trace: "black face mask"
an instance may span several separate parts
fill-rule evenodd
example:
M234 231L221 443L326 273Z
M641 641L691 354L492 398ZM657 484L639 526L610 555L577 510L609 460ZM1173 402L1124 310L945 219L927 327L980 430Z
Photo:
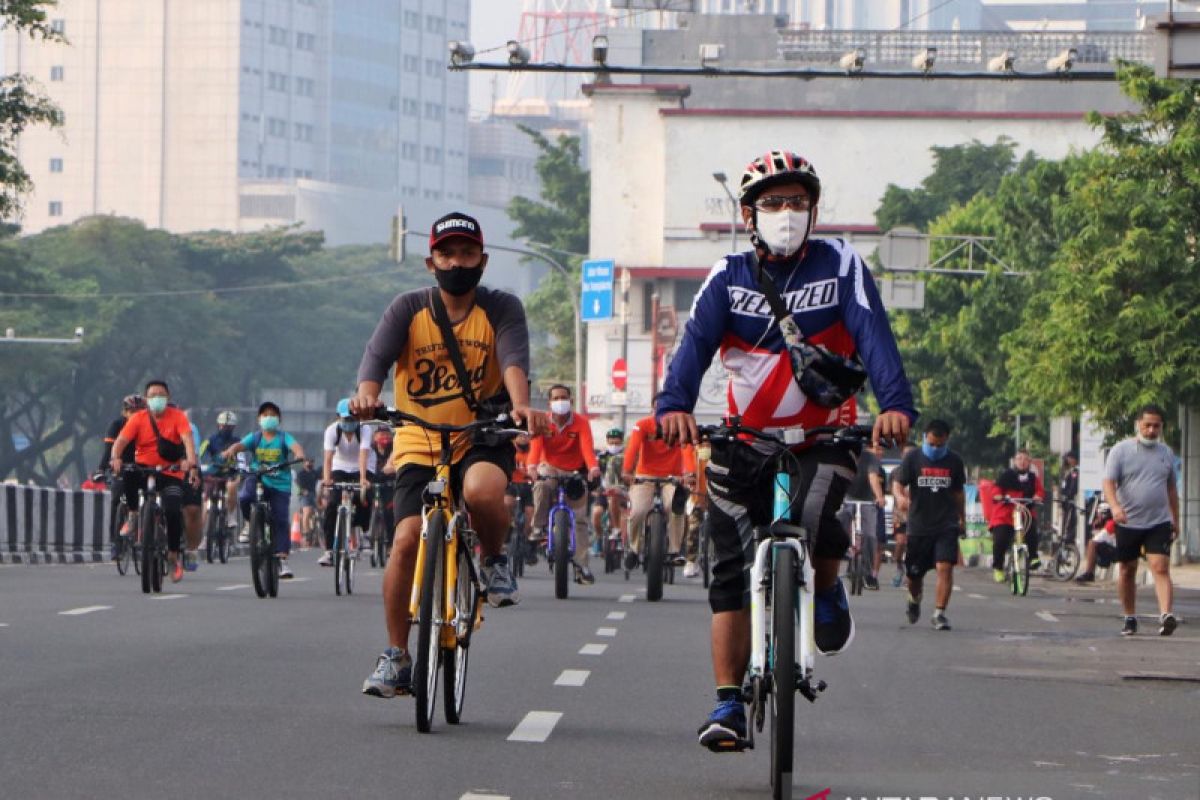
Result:
M482 267L474 267L470 268L458 266L447 270L435 269L434 273L440 288L453 296L460 296L470 293L479 283L482 276Z
M527 445L523 445L517 444L515 446L518 451L523 452L528 452L531 446Z

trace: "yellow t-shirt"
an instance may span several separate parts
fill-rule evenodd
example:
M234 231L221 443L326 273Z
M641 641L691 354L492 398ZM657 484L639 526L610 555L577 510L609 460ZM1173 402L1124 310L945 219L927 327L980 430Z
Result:
M384 382L389 369L394 377L394 407L435 424L463 425L477 418L464 399L458 376L430 307L433 288L425 288L398 295L386 310L366 348L359 370L359 380ZM512 365L529 372L528 334L523 304L512 294L481 287L476 290L475 303L464 319L452 326L477 401L483 402L503 392L503 372ZM435 465L440 457L440 434L407 424L396 431L392 460L398 469L406 464ZM452 440L454 463L461 459L468 449L469 435L456 434Z

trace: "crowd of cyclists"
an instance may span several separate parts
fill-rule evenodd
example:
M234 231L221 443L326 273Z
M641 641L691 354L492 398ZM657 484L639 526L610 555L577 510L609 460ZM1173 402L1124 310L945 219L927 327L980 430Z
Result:
M701 287L651 414L625 430L610 428L597 450L589 418L577 411L570 387L555 384L546 392L547 413L531 405L529 334L520 299L479 285L488 261L479 222L462 213L451 213L433 223L425 265L434 285L400 294L391 302L364 348L354 393L339 402L323 436L320 466L289 432L279 406L263 402L248 433L232 409L218 414L216 432L203 441L162 380L148 381L141 395L130 395L108 433L102 463L133 512L148 469L159 470L173 581L193 567L202 529L201 499L217 495L244 515L256 488L245 470L303 458L303 468L263 476L281 579L293 576L287 565L294 493L303 530L321 526L324 566L330 565L338 507L328 488L353 484L354 524L365 533L375 501L385 503L392 548L383 573L386 642L362 693L390 698L410 691L413 661L409 648L410 607L425 492L443 455L439 439L415 424L393 428L377 422L389 378L395 410L435 425L461 426L502 413L527 432L513 441L459 432L450 437L450 490L465 501L478 542L479 574L489 606L515 606L521 598L510 553L532 563L547 544L551 508L565 501L574 521L571 575L580 587L594 584L591 555L617 553L624 570L638 569L645 551L644 523L654 502L669 513L667 557L690 579L700 576L697 555L701 530L715 553L708 586L716 704L697 734L702 746L724 752L747 737L742 685L750 649L749 581L755 529L772 521L771 454L748 437L709 441L692 415L703 375L717 356L729 374L728 418L788 441L797 520L811 534L816 648L825 656L843 652L854 638L854 623L840 575L852 541L846 501L861 505L854 517L870 546L868 588L875 590L889 540L910 623L918 618L923 574L936 569L938 585L933 627L949 631L945 610L964 525L962 460L947 446L951 428L939 419L925 423L919 444L908 443L917 416L912 393L877 287L861 257L843 240L812 238L822 190L813 166L797 154L777 149L755 158L744 170L738 197L752 248L720 258ZM789 431L856 424L860 391L868 381L878 406L866 448L829 437L787 439ZM1041 497L1043 489L1024 452L994 486L997 496ZM1013 532L998 513L993 530L1000 560ZM881 466L883 447L900 449L900 463L889 477ZM891 538L884 524L887 493L894 494ZM1036 555L1036 528L1025 535Z

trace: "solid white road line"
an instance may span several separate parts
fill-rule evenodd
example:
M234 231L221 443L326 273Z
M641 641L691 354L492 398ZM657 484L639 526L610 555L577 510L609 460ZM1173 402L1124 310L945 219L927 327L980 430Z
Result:
M966 596L973 599L981 600L988 599L983 595L974 593L970 593Z
M504 795L487 794L474 792L468 792L461 796L460 800L510 800L510 796Z
M609 645L605 644L595 644L593 643L584 645L579 652L580 655L600 655L604 653Z
M560 674L554 683L554 686L582 687L585 683L590 674L590 670L579 670L567 669Z
M633 603L636 599L636 595L632 594L623 594L618 598L618 602L625 603Z
M1047 622L1058 622L1059 620L1055 615L1048 611L1042 610L1036 613L1037 617Z
M562 716L562 712L536 711L529 711L506 740L510 741L544 743Z
M182 593L165 593L167 594L152 595L150 599L163 600L183 598L187 597L189 595Z
M595 636L611 638L617 636L617 628L613 627L601 627L596 630Z
M9 627L9 623L0 623L0 628L7 627Z
M626 612L622 611L614 611L607 614L606 619L612 621L620 621L626 619Z
M88 606L71 609L59 612L59 615L70 616L74 616L83 615L104 610L111 610L113 606L103 605L99 605L95 606Z
M216 588L217 591L233 591L252 588L250 584L232 584L234 585L221 586Z

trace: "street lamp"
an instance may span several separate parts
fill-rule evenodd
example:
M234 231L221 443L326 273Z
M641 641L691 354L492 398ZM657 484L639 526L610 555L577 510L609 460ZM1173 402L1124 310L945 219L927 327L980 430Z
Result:
M737 237L738 217L739 207L735 197L729 187L727 177L723 171L713 172L712 176L722 187L730 201L732 206L731 237L731 252L737 253Z

